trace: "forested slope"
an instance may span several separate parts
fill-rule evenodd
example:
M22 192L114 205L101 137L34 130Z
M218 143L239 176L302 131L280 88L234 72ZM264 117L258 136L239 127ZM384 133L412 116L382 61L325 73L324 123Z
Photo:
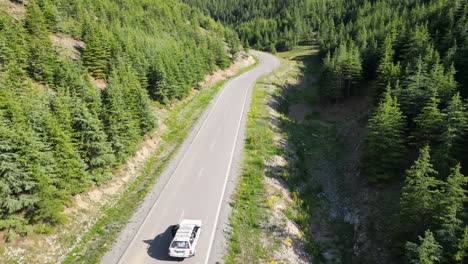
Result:
M227 54L225 40L231 53L238 51L238 41L235 33L228 31L196 10L175 0L80 0L76 1L60 0L25 0L25 17L12 16L5 10L0 10L0 230L9 230L7 239L13 237L15 232L23 234L43 230L43 224L55 224L63 221L62 211L73 195L81 192L112 177L112 170L134 152L137 144L157 123L151 107L151 99L164 104L176 99L182 99L209 73L215 69L227 67L230 63L232 54ZM76 58L60 56L51 36L85 41L83 46L75 47L81 55ZM8 2L20 11L23 7L22 0ZM106 83L98 87L94 86L96 82Z
M251 46L256 49L260 49L274 52L276 50L280 51L289 50L302 41L308 41L312 39L313 25L312 14L315 12L311 0L296 0L292 1L274 0L262 0L258 1L244 0L183 0L183 1L198 7L206 14L232 27L238 32L239 36L244 43Z
M387 245L398 259L404 258L410 263L459 263L466 261L468 234L466 207L467 178L462 173L468 172L468 114L466 100L468 93L468 2L464 0L445 0L423 1L415 0L393 1L317 1L315 9L326 11L316 13L317 28L321 51L324 58L321 80L322 96L333 102L339 102L358 94L372 94L376 107L368 123L369 132L364 145L361 167L370 182L383 190L402 185L400 200L382 202L381 207L401 208L387 217L393 220L391 226L369 226L373 230L382 230L375 236L388 240Z

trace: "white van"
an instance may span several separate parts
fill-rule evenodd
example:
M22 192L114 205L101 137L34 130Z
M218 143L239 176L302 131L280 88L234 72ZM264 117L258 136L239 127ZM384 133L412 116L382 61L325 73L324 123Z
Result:
M196 246L201 232L201 228L202 224L201 220L197 220L183 219L180 224L173 227L172 232L174 236L169 248L169 252L168 252L171 257L182 258L186 258L190 257L195 256L196 250Z

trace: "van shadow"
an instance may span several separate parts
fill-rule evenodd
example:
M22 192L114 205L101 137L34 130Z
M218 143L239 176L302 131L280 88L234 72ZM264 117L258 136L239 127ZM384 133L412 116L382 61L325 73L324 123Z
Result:
M169 247L172 240L173 236L171 232L173 226L169 226L164 232L156 236L154 239L150 240L144 240L145 243L149 245L147 252L149 256L155 259L163 261L183 261L183 259L170 257L168 254Z

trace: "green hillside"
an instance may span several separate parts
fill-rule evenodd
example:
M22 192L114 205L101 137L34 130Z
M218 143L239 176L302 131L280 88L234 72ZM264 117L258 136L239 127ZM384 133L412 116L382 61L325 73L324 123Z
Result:
M195 6L214 19L223 23L235 29L244 43L256 49L266 50L274 52L279 51L289 50L300 42L311 40L314 27L311 15L315 12L312 0L296 0L292 1L274 0L262 0L258 1L244 0L182 0L185 2Z
M386 208L400 208L387 216L391 220L391 225L368 227L381 230L375 235L385 239L385 243L398 259L406 259L410 263L460 263L466 260L468 236L466 206L467 179L462 173L468 172L468 113L466 101L468 94L468 2L464 0L440 0L426 1L414 0L396 1L354 1L324 2L317 5L328 12L318 13L318 38L324 59L321 80L322 96L333 102L346 101L350 96L366 94L373 96L375 109L368 122L368 133L362 151L361 171L372 185L378 186L384 194L396 185L403 185L400 200L381 201L378 210L382 211Z
M9 1L2 0L0 12L0 230L9 230L7 239L12 238L15 233L26 234L33 232L30 223L56 224L64 221L62 211L73 195L81 192L112 177L112 171L136 150L136 145L157 123L151 107L151 100L164 104L183 98L209 73L218 68L225 68L230 64L232 55L226 53L226 47L232 53L239 51L237 36L198 11L175 0L79 0L75 1L53 0Z

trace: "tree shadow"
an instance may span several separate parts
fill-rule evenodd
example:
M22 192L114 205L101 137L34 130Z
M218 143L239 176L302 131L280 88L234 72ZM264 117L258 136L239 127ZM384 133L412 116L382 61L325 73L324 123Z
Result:
M155 259L163 261L177 261L179 262L184 260L180 258L174 258L168 255L168 252L170 244L172 240L173 236L171 231L173 226L169 226L163 233L157 235L154 239L150 240L144 240L145 243L149 245L147 252L149 256Z

